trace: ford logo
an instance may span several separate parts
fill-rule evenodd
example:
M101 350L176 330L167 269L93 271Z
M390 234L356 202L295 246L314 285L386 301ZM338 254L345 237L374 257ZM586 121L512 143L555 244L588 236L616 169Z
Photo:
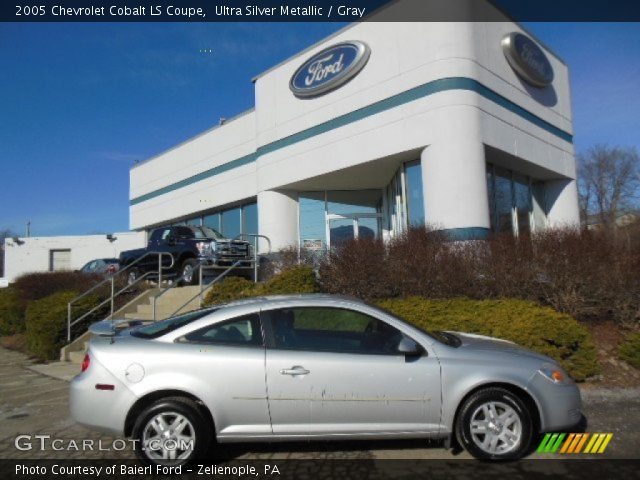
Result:
M550 62L544 52L536 43L524 34L518 32L514 32L505 36L501 42L506 59L513 69L526 81L530 84L536 87L544 87L552 83L554 76L554 72Z
M337 88L353 78L365 65L370 55L370 50L365 43L357 41L350 41L334 45L319 52L309 59L296 70L290 81L290 88L296 97L307 98L319 96Z

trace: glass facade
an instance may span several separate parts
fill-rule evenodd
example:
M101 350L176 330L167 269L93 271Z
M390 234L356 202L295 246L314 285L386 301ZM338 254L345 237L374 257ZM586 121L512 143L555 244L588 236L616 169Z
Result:
M258 215L257 206L256 202L251 204L245 205L242 208L242 233L247 234L258 234Z
M546 222L546 211L544 199L544 183L539 181L533 181L530 177L487 163L487 187L489 198L489 203L491 230L496 233L505 232L510 232L516 235L525 234L545 226Z
M326 218L325 191L319 192L302 192L299 196L299 226L300 244L303 248L320 249L325 248L327 244L326 237Z
M351 190L308 192L300 192L299 197L299 224L300 244L302 248L317 250L338 245L344 241L358 237L375 238L380 236L382 211L382 190L371 189L367 190Z
M386 236L393 237L403 232L410 226L424 226L426 222L424 200L424 189L422 179L422 169L420 160L415 160L402 164L384 191L384 198L385 202L383 210L385 212L384 227Z
M407 217L409 226L419 226L425 224L424 200L423 193L422 170L420 160L405 163L405 177L407 204Z
M258 216L256 203L250 203L241 206L212 213L207 214L203 216L198 216L177 222L172 223L171 226L206 226L217 231L227 238L233 238L241 234L258 234Z

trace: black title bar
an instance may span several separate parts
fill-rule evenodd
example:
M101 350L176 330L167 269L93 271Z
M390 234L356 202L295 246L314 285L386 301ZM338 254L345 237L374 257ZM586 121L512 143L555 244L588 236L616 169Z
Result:
M7 22L281 22L301 22L406 21L505 21L505 15L516 21L572 21L576 22L601 21L640 21L640 2L625 0L592 1L566 0L391 0L165 0L7 0L0 3L0 21Z

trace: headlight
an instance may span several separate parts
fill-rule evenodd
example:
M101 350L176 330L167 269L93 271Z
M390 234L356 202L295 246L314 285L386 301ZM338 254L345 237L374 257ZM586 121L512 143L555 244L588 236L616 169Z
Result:
M569 382L570 378L559 366L551 364L544 364L539 370L538 372L547 379L552 382L556 384L565 384Z
M197 248L200 255L204 255L208 254L211 250L211 244L206 242L197 242L196 244L196 248Z

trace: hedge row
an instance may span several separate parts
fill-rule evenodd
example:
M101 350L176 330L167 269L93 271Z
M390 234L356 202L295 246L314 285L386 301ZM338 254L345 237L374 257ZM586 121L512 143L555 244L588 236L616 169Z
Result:
M509 340L539 353L552 357L562 365L575 380L582 381L598 373L599 369L596 351L589 330L567 314L560 313L548 307L542 307L533 302L516 299L488 300L475 300L462 298L438 300L412 297L405 299L394 299L379 301L379 305L400 317L426 330L458 331L483 335Z
M379 239L362 238L349 241L331 250L320 262L319 275L323 291L371 299L416 296L428 298L443 298L466 297L478 299L518 298L543 303L581 320L612 319L628 326L640 326L640 242L634 243L621 234L615 235L607 231L549 230L530 236L499 235L482 242L451 242L441 233L422 228L415 228L385 244Z
M542 307L533 302L515 299L491 300L476 300L460 298L442 300L412 297L403 299L377 300L378 305L427 330L448 330L481 334L514 341L522 346L557 359L575 380L581 381L598 373L599 369L595 350L589 331L569 315L560 313L548 307ZM228 278L213 287L205 299L207 305L223 303L238 299L261 295L276 294L311 293L319 290L313 271L307 267L297 267L283 272L264 284L254 284L241 278Z
M204 305L212 305L224 303L234 300L251 297L268 295L289 294L315 293L320 291L314 272L310 267L302 266L288 269L263 283L255 283L240 277L228 277L221 282L214 285L206 295L204 301Z
M79 294L72 291L58 292L37 300L30 302L26 310L25 329L25 335L28 351L33 355L44 360L53 360L59 358L60 350L67 342L67 304ZM75 319L80 317L96 305L97 301L96 297L89 295L75 304L72 312ZM71 333L74 337L84 332L89 324L99 319L106 312L102 310L96 312L74 326Z

